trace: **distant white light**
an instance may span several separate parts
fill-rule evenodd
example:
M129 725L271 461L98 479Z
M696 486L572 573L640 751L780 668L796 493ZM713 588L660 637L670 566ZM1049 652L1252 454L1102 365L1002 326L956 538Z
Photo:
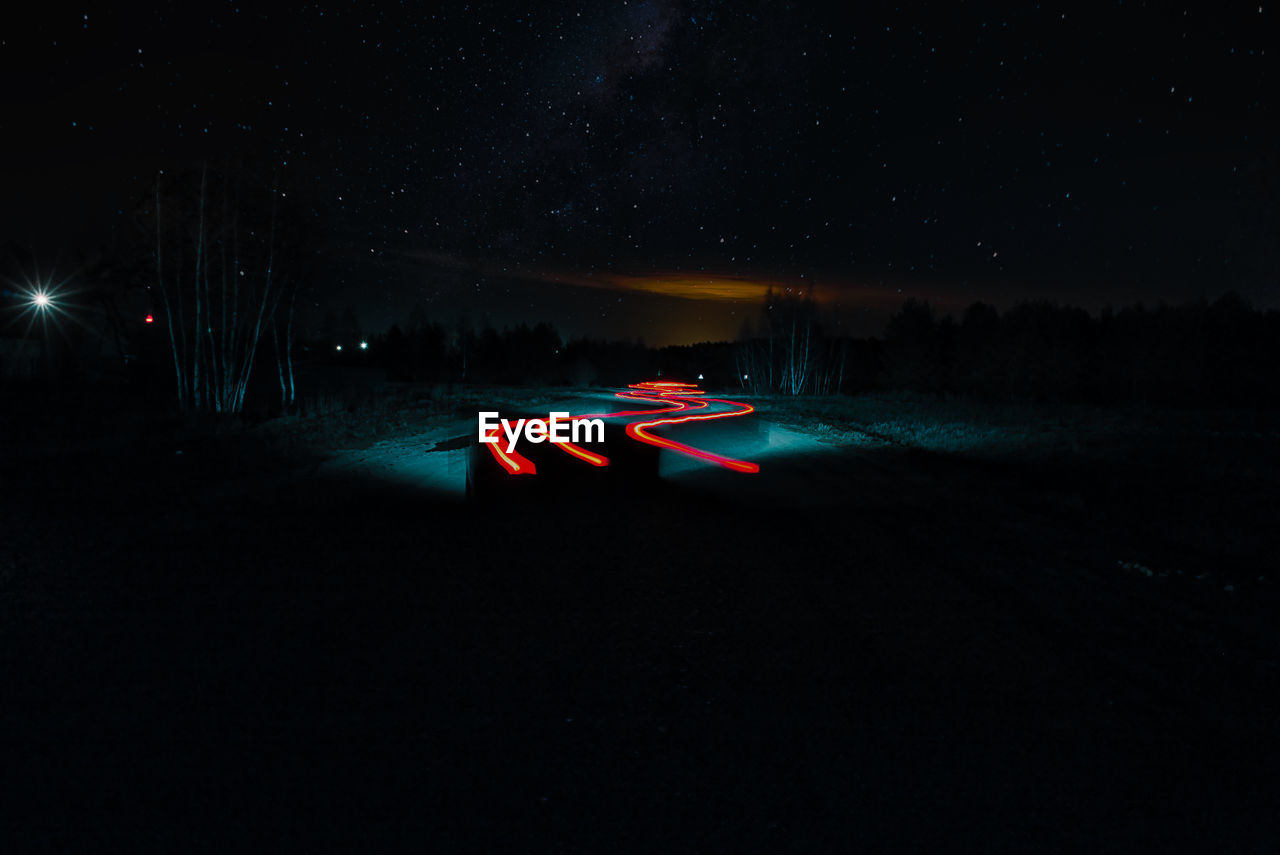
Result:
M35 306L41 309L48 308L51 304L51 299L48 294L42 291L36 291L32 298L32 301Z
M704 379L703 374L700 373L697 378L698 380L702 380Z
M341 345L337 345L336 347L336 351L341 352L343 349Z
M368 348L368 344L366 341L362 341L359 346L361 350L367 350Z
M743 376L743 380L747 380L749 379L749 375L748 374L744 374Z

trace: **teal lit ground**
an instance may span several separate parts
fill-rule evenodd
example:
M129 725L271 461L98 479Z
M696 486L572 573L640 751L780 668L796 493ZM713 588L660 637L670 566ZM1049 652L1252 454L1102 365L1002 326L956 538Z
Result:
M1274 839L1274 686L1280 654L1270 562L1276 536L1266 524L1276 471L1276 426L1245 416L983 407L896 397L840 402L755 400L760 432L701 436L708 448L759 463L750 476L680 458L664 459L656 490L488 506L463 502L467 399L447 409L411 399L266 429L208 434L132 431L81 437L73 454L41 454L48 435L5 446L0 577L5 688L0 705L6 773L4 836L70 848L224 851L230 848L372 849L409 838L436 850L801 852L925 848L964 838L983 850L1266 851ZM612 399L612 390L492 393L500 408L581 410ZM80 821L74 834L62 821L71 805Z

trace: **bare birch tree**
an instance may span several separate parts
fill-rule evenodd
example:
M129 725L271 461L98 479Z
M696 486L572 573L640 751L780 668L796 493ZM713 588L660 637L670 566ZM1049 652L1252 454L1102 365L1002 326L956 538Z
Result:
M812 288L810 284L803 292L786 289L779 292L771 288L767 291L762 309L763 331L755 335L750 323L746 324L735 351L735 363L742 389L755 393L796 395L812 393L829 394L838 392L843 382L845 353L844 340L829 340L824 336Z
M292 371L293 305L297 281L278 270L279 191L273 179L264 189L241 189L246 183L241 172L226 166L222 170L220 206L211 203L210 165L204 162L200 168L198 183L190 177L157 175L154 196L155 240L155 283L167 329L180 408L230 414L243 412L260 341L270 325L283 378L287 366L287 380L282 380L282 402L288 407L294 400ZM290 294L282 343L277 330L277 310L286 291ZM184 249L189 250L193 262L189 271L183 269Z

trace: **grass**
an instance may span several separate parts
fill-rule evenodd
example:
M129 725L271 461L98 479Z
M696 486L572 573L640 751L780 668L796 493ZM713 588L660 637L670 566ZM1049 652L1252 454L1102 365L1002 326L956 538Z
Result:
M1109 453L1119 444L1126 447L1134 442L1196 439L1213 444L1226 440L1274 440L1280 437L1280 420L1275 415L1246 411L1176 410L1135 406L1109 407L1055 403L1042 404L989 402L965 398L898 393L879 393L854 396L824 397L770 397L751 400L764 418L845 443L864 446L895 446L937 453L984 457L1082 455Z
M265 424L264 429L291 445L316 451L340 451L361 449L389 439L405 438L426 431L448 427L463 432L474 430L471 420L478 409L510 410L547 408L556 401L571 397L582 390L569 387L548 387L535 389L497 386L452 386L441 384L397 384L388 386L358 403L351 403L336 395L318 395L301 401L298 414L277 419Z

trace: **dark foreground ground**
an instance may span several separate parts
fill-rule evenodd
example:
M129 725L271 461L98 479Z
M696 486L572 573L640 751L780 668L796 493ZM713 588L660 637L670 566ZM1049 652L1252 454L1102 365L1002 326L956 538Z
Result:
M0 526L0 850L169 851L820 852L866 850L1274 852L1278 838L1276 597L1274 580L1276 448L1265 432L1252 439L1173 441L1002 462L908 449L832 446L826 454L771 459L779 480L739 491L719 477L684 479L639 496L477 508L403 484L330 475L300 454L281 458L238 436L183 446L147 434L56 458L4 457Z

